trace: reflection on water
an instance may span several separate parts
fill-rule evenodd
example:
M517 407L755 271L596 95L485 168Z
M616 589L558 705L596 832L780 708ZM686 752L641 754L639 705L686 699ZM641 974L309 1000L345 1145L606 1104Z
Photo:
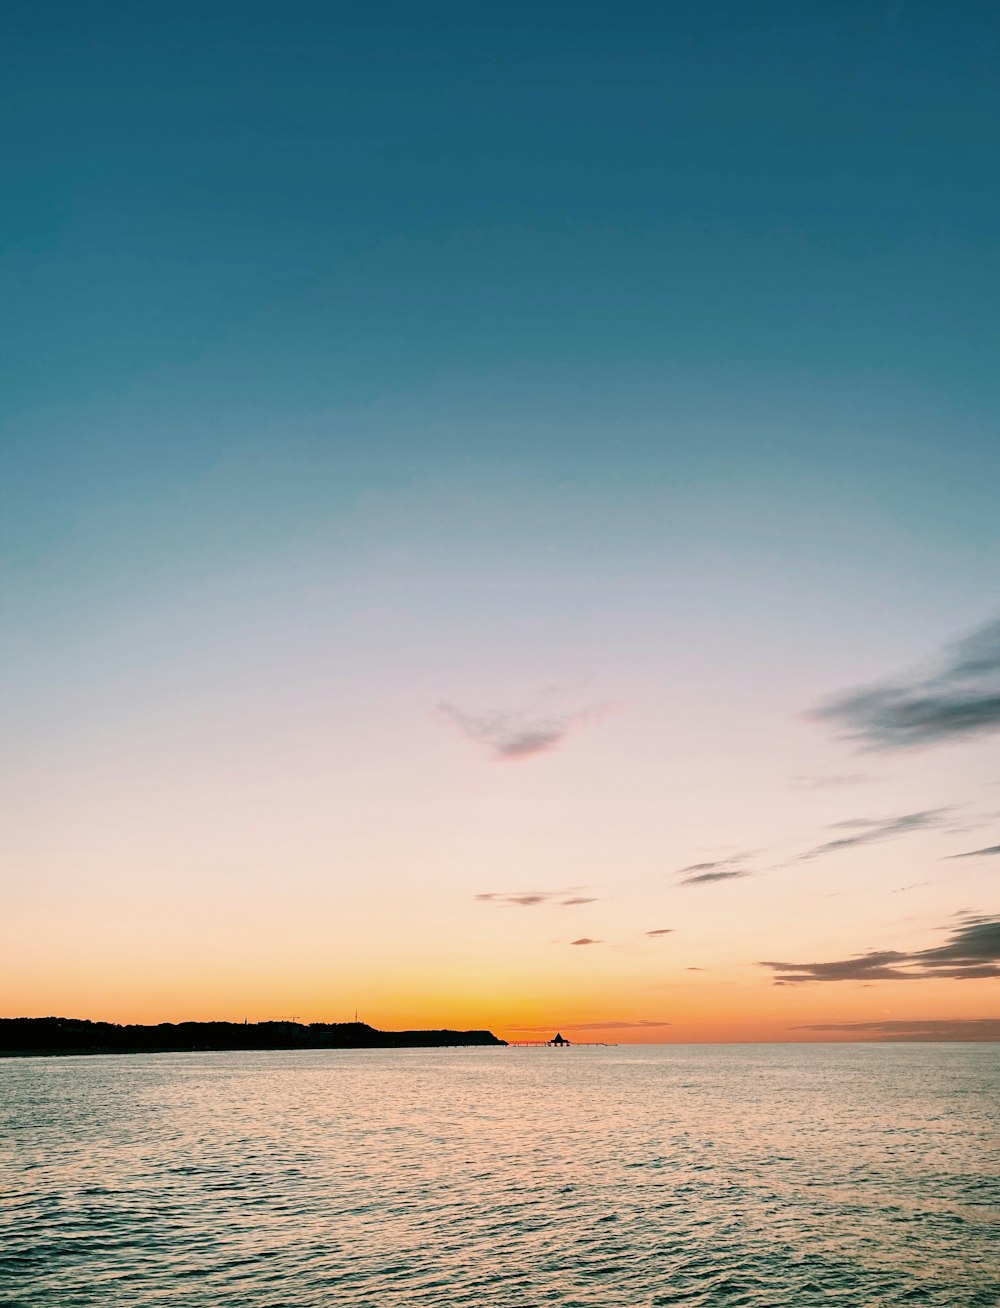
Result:
M997 1266L1000 1160L997 1149L998 1047L988 1045L677 1047L551 1050L343 1051L202 1054L15 1060L0 1063L0 1302L13 1308L89 1305L280 1308L487 1305L501 1308L666 1305L778 1308L928 1304L951 1308L993 1308L1000 1300Z

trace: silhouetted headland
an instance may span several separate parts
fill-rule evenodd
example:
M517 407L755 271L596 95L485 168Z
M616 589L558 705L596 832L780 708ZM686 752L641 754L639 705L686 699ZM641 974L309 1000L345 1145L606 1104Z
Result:
M294 1021L269 1021L250 1024L219 1021L125 1025L81 1019L47 1017L0 1019L0 1056L51 1054L79 1054L300 1049L348 1049L467 1046L502 1046L507 1044L486 1030L431 1030L380 1031L362 1022L301 1024Z

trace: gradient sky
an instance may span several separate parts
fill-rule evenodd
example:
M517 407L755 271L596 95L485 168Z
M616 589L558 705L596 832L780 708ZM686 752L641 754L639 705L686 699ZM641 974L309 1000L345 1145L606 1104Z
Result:
M998 14L980 3L627 5L527 4L31 5L15 0L2 19L6 122L2 496L5 825L0 1010L126 1020L354 1016L384 1027L449 1025L627 1040L831 1039L982 1032L1000 1014L996 883L1000 856L1000 388Z

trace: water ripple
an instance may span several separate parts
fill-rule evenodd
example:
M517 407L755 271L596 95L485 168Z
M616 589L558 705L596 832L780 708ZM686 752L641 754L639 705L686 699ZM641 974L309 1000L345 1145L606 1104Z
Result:
M0 1299L5 1308L177 1307L182 1308L472 1308L667 1308L896 1308L995 1308L1000 1299L995 1256L1000 1208L995 1045L528 1050L326 1051L13 1060L0 1065Z

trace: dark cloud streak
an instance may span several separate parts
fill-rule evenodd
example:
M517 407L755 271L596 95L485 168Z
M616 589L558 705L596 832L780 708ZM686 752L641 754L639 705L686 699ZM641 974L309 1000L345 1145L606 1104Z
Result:
M772 970L776 984L793 984L828 981L924 980L935 978L980 979L1000 976L1000 918L968 917L942 946L910 953L895 951L874 951L840 960L802 963L766 961L760 965Z
M857 688L838 696L813 711L813 717L839 725L843 734L869 750L897 750L959 740L1000 730L1000 617L951 646L936 674L926 678Z
M709 884L734 879L749 877L752 873L745 869L723 870L709 871L684 878L680 884L685 885L696 885Z
M877 843L920 830L932 829L940 826L948 819L949 810L943 808L916 812L886 819L850 819L836 823L831 829L853 830L855 834L835 838L821 843L797 856L796 861L807 861L847 849Z
M551 891L502 892L483 892L475 895L476 901L504 906L534 907L541 905L564 907L577 906L597 902L594 897L579 896L573 893L574 887L567 890Z
M703 885L751 876L753 872L744 866L745 860L752 858L760 851L748 850L717 860L700 862L682 867L677 873L680 885Z

